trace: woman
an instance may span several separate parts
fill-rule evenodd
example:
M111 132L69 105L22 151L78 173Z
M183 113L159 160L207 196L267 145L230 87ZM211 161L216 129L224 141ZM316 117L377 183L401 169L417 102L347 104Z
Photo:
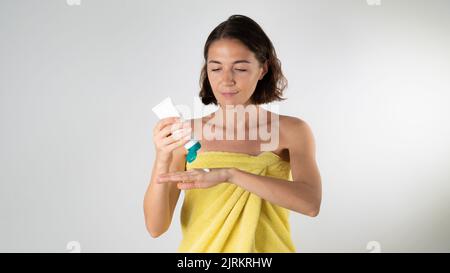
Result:
M205 64L202 70L200 96L204 104L215 104L219 106L217 111L208 116L182 123L176 118L162 119L154 128L154 140L156 155L150 183L144 199L144 210L147 229L152 237L158 237L169 228L181 189L186 191L181 214L183 239L177 251L184 252L296 252L291 237L288 215L290 210L313 217L318 215L321 202L321 180L315 157L315 145L312 131L305 121L294 117L279 115L263 109L259 105L282 99L282 93L286 85L276 53L271 42L259 25L250 18L240 15L233 15L214 29L207 39L204 49ZM216 138L235 131L239 127L249 133L267 128L276 133L276 145L269 150L262 148L267 139L258 138L230 139ZM183 146L188 140L193 127L197 137L206 130L207 125L214 130L213 136L198 138L202 146L194 162L186 163L186 150ZM234 123L234 116L229 116L227 111L236 110L238 106L257 109L256 114L257 125L251 122L256 116L245 115ZM183 135L170 133L181 128Z

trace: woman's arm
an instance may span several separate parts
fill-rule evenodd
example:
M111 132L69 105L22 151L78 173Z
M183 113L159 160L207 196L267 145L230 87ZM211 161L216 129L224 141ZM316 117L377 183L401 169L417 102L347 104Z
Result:
M295 211L313 217L317 216L320 210L322 190L321 189L321 179L315 158L315 141L311 130L307 123L298 119L292 119L282 127L289 128L290 133L285 136L289 148L290 162L292 171L293 181L289 183L283 180L270 177L256 175L233 168L228 170L228 181L237 185L247 190L272 203Z
M184 158L175 155L171 163L162 162L155 159L152 171L150 182L144 197L144 211L146 228L152 237L156 238L163 234L169 227L171 223L174 210L179 197L180 190L173 184L159 184L154 182L159 175L174 171L180 171L184 170L182 159Z
M176 118L167 118L158 122L154 129L153 136L155 144L156 156L153 167L149 185L145 194L143 204L146 228L153 238L158 237L168 229L171 223L174 210L179 197L180 190L173 184L162 185L155 182L159 175L173 171L185 171L185 150L183 146L189 139L183 138L191 133L188 131L180 135L172 134L173 129L186 128L190 128L189 124L182 125L181 123L176 123Z
M252 174L236 169L229 169L229 177L228 181L237 185L272 203L291 210L313 217L318 215L320 208L320 197L317 189L306 182L298 181L294 181L290 183L280 179Z
M320 210L322 192L321 185L321 179L315 158L315 147L313 135L308 125L303 121L296 119L288 122L289 131L286 137L286 142L288 144L293 181L289 182L285 180L252 174L233 168L229 168L213 169L208 173L198 169L192 170L185 172L176 172L160 175L158 179L158 183L172 182L176 182L178 188L186 190L198 188L206 188L214 186L224 181L235 184L247 190L272 203L312 217L317 216Z

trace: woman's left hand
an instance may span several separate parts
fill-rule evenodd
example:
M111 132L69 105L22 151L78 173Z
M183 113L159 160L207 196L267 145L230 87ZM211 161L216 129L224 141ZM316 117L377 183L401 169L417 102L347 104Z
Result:
M195 189L208 188L224 182L228 182L229 178L229 169L221 168L215 168L217 169L212 169L208 172L202 169L192 169L187 171L177 172L168 173L159 175L157 182L160 183L174 182L178 182L177 187L180 189L188 190L189 189Z

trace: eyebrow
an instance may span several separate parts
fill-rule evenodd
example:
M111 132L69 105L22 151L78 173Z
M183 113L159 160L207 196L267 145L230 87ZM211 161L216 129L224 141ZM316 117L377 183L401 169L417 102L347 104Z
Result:
M238 60L234 62L233 63L233 64L242 63L248 63L250 64L251 62L247 60ZM223 64L220 62L215 60L211 60L207 63L212 63Z

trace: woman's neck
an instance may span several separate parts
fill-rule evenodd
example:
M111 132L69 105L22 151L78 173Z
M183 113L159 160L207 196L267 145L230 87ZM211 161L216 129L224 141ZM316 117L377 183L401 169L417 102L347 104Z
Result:
M247 130L254 127L258 127L258 123L260 119L260 115L267 114L267 111L258 105L250 104L246 105L231 105L219 106L219 109L215 112L213 114L215 117L222 121L222 127L218 124L215 125L224 129L230 127L234 129L239 128L237 129L244 128Z

